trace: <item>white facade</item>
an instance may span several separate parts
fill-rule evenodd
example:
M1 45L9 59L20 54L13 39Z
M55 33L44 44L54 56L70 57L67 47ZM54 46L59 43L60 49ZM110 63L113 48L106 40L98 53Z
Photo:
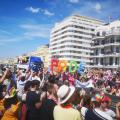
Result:
M51 32L50 41L50 52L51 58L56 58L61 59L68 60L68 63L70 60L74 60L78 62L78 63L81 61L85 62L88 66L89 65L91 61L90 59L90 55L93 51L91 49L92 38L95 34L95 28L101 25L103 25L103 22L99 21L99 20L83 16L78 15L74 15L67 18L60 23L57 23L54 27Z
M96 31L96 35L93 39L94 43L92 49L93 47L94 52L93 57L92 55L93 61L93 67L102 68L119 68L120 66L120 20L115 20L117 21L111 22L111 23L97 28Z

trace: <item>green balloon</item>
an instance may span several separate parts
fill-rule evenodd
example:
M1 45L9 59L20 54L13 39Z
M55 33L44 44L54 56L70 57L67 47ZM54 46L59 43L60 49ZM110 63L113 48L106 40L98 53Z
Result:
M77 66L78 68L77 63L77 62L73 60L71 62L70 60L69 71L71 73L73 73L77 71ZM74 64L74 68L73 66Z

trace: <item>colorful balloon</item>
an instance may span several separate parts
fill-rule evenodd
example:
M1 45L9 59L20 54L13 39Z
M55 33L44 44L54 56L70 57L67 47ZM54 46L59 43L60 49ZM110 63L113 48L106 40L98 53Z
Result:
M70 60L70 64L69 69L70 73L76 72L77 70L77 62L72 60L71 62Z
M85 68L85 63L81 62L78 67L78 73L80 73L80 74L84 72Z
M57 59L52 59L51 62L51 69L52 73L53 71L57 71L58 63L59 60Z
M63 60L60 60L58 64L58 72L66 71L67 65L67 61Z

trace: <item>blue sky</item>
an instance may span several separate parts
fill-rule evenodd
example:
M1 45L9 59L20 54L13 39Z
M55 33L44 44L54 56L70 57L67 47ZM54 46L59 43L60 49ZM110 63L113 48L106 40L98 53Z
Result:
M0 57L11 57L19 55L21 55L28 52L33 51L38 47L45 44L49 43L50 30L54 25L57 22L59 22L64 19L64 18L73 14L78 14L92 17L103 20L103 21L108 22L109 15L113 19L111 20L120 19L120 0L0 0Z

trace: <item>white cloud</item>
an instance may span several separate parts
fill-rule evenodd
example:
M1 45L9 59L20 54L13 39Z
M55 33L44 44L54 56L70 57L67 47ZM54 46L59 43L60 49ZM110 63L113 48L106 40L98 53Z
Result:
M26 40L35 40L37 39L38 41L38 38L43 39L41 38L45 39L43 38L49 39L50 35L50 30L51 32L52 25L48 24L23 24L19 26L22 30L23 32L22 34L15 36L16 35L12 36L8 36L4 35L5 36L0 36L0 46L7 44L5 43L18 42ZM1 31L4 32L6 31Z
M101 12L102 7L100 3L96 3L95 8L96 12Z
M13 34L5 30L1 29L0 30L0 34L10 35L14 35Z
M34 8L31 6L32 7L27 7L26 10L33 13L39 13L40 12L40 8Z
M103 20L103 18L104 20L106 15L107 17L108 11L103 11L103 7L105 10L105 5L102 4L98 2L94 3L91 1L92 2L87 2L84 4L79 8L74 8L74 9L71 14L73 14L71 15L77 14L90 17ZM102 14L104 13L107 15ZM110 8L109 10L111 10ZM97 13L99 14L96 14Z
M20 28L22 28L29 31L40 30L50 30L51 29L51 25L49 24L24 24L20 25Z
M28 36L32 38L34 37L35 39L36 37L43 38L48 38L49 37L49 33L48 33L45 31L34 31L36 32L32 31L31 32L27 32L23 34L26 36Z
M43 38L47 38L47 40L50 36L50 33L52 26L48 24L24 24L19 26L26 31L24 34L26 36L28 36L34 38L38 37Z
M45 15L52 16L54 15L54 13L49 11L46 9L44 9L43 12Z
M30 39L30 37L28 36L13 36L15 37L7 38L9 37L0 39L0 43L2 44L10 42L17 42L22 41L26 39Z
M53 16L54 14L55 13L48 11L50 10L38 8L33 8L32 6L30 7L24 8L28 11L34 13L41 13L48 16Z
M69 0L70 3L78 3L80 1L78 0Z

